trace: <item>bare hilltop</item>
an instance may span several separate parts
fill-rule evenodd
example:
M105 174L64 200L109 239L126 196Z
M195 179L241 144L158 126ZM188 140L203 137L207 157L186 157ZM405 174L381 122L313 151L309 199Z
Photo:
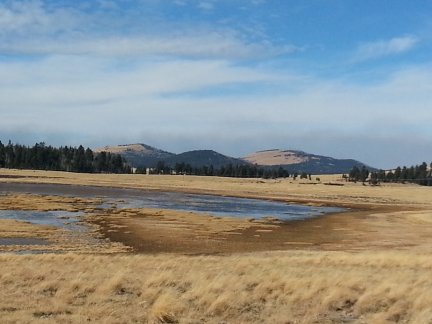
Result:
M178 154L171 153L145 144L128 144L122 145L107 146L96 149L96 153L104 151L117 154L121 154L133 167L155 167L160 160L169 166L173 166L177 163L182 163L189 164L194 167L212 166L218 168L231 164L234 165L241 165L248 164L266 168L275 167L281 167L291 172L303 172L315 174L329 174L348 173L354 166L361 167L367 164L351 159L338 159L330 157L308 153L297 150L288 150L274 149L254 152L242 157L237 158L225 155L212 150L205 149L189 151ZM376 170L372 167L367 167L371 170Z

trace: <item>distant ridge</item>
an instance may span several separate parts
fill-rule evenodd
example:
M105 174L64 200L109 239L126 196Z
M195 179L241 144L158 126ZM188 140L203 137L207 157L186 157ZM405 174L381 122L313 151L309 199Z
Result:
M102 152L102 151L119 154L123 156L128 161L132 167L156 167L157 163L160 161L164 162L166 166L175 167L175 163L182 163L189 164L193 167L200 167L213 165L214 168L218 168L230 164L236 165L249 164L249 163L243 160L230 157L211 150L195 150L177 154L172 153L158 149L149 145L140 143L138 144L129 144L113 146L105 146L94 151L98 152Z
M312 154L297 150L285 150L275 149L263 150L252 153L243 158L236 158L224 155L212 150L195 150L177 154L161 150L146 144L138 143L113 146L107 146L94 150L97 152L105 151L122 155L132 167L155 167L160 160L168 166L173 167L178 163L183 163L188 164L195 168L212 165L216 169L229 164L235 165L250 164L254 164L267 168L280 166L292 173L297 172L303 172L315 174L323 174L348 173L355 166L361 167L365 165L373 172L377 169L368 166L361 162L351 159L337 159L330 157Z
M253 153L243 158L246 162L263 166L280 166L292 172L303 172L315 174L349 173L350 170L355 166L361 167L366 166L364 163L351 159L337 159L330 157L312 154L297 150L287 150L274 149L270 150L264 150ZM367 166L372 171L376 170L375 168Z
M236 165L249 164L249 162L224 155L212 150L194 150L175 155L170 157L165 160L165 163L170 166L174 167L176 163L182 163L182 162L190 164L193 167L197 167L208 166L213 165L214 168L219 168L226 165L231 164Z

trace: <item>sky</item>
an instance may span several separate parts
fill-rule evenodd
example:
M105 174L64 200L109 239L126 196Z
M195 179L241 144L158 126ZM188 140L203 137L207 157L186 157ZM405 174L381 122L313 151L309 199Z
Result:
M432 161L432 1L372 0L89 0L0 0L0 140L29 145L43 141L51 145L82 145L94 148L101 146L131 143L143 143L176 153L197 149L213 149L223 154L240 157L255 151L275 148L299 150L339 158L353 158L375 167L386 168Z

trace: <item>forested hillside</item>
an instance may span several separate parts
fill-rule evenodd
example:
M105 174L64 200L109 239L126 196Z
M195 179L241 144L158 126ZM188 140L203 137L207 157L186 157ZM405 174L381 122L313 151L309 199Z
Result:
M38 143L31 147L18 144L13 144L9 141L8 145L4 145L0 140L0 167L8 168L44 170L67 171L74 172L99 173L103 172L112 173L129 173L130 169L123 157L117 154L113 154L104 152L99 153L95 153L89 148L85 149L81 144L78 148L65 146L58 148L47 146L43 143Z

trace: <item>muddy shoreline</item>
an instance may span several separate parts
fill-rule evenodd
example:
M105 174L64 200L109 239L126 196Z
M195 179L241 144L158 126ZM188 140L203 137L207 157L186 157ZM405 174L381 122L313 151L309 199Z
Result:
M123 198L148 192L172 192L242 198L248 198L289 203L298 203L314 206L326 206L348 208L348 210L340 213L330 213L303 220L279 221L261 221L239 220L235 221L181 211L155 210L146 209L132 210L119 217L119 210L114 209L110 212L96 211L96 217L86 217L85 221L96 227L102 236L112 242L131 247L134 253L156 254L161 253L200 254L228 254L232 253L277 250L331 250L358 251L374 249L391 248L402 249L420 243L412 241L411 235L404 239L394 234L394 228L402 231L406 230L407 223L405 219L391 218L385 216L402 212L421 212L424 208L413 204L389 203L384 201L375 203L360 203L310 197L288 197L272 196L268 193L258 194L241 191L222 194L221 190L198 190L194 188L143 188L130 188L123 186L44 183L32 183L0 182L0 191L11 191L42 195L64 195L76 197L85 197L91 195L98 197L103 196ZM422 230L421 226L412 227L412 234Z
M382 244L382 236L365 221L370 214L370 210L358 210L332 214L327 214L309 219L273 223L269 222L255 223L250 224L244 228L214 233L207 233L202 237L193 238L194 231L180 233L167 229L164 225L165 219L158 220L158 225L152 222L146 227L146 220L137 215L122 219L112 219L108 216L94 220L87 220L99 227L100 234L114 242L119 242L131 247L134 253L154 254L163 253L177 253L189 255L204 254L225 254L262 251L300 250L345 251L358 251L379 249L384 247L401 248L408 246L409 242L397 242L390 244ZM375 209L375 212L389 212L395 210L388 208ZM191 223L186 225L192 227L192 219Z
M62 184L56 183L12 182L0 182L0 192L5 191L9 191L23 193L50 195L69 195L75 197L86 197L89 195L93 195L97 197L104 196L120 198L126 198L132 195L139 195L146 192L166 192L190 194L226 197L253 199L278 202L299 204L309 206L337 207L358 210L367 210L371 208L377 207L377 204L364 204L330 201L322 199L297 198L291 197L277 197L266 195L261 195L250 193L222 193L217 190L199 190L192 188L140 188L123 186L103 185Z

